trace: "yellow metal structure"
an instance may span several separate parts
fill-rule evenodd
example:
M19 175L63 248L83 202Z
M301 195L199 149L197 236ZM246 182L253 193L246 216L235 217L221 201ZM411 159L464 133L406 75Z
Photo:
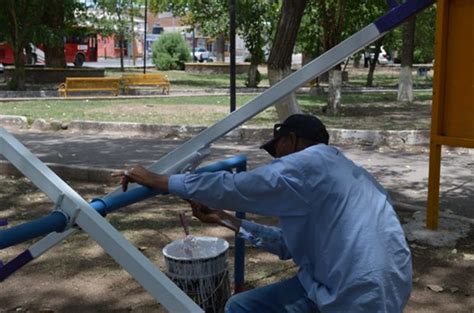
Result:
M474 0L437 0L435 67L431 133L428 193L427 228L435 230L438 226L439 196L441 151L442 145L458 147L474 148Z

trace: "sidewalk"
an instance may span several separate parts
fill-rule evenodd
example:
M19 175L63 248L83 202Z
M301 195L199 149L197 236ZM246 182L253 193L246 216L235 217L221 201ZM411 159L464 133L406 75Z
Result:
M135 135L131 136L106 133L90 134L69 131L43 132L10 128L11 133L43 161L49 164L64 179L84 180L113 183L108 174L114 169L122 169L129 165L138 164L149 165L187 140L180 137L152 136ZM406 146L403 150L382 146L368 146L353 144L337 145L348 157L371 172L391 194L393 200L426 207L429 156L427 146ZM440 198L440 206L442 210L450 210L458 215L474 218L474 180L474 155L454 150L445 150L442 157L442 166ZM212 145L212 153L204 163L227 158L239 154L244 154L248 157L249 170L270 161L270 157L263 151L258 149L262 139L241 141L232 137L222 139ZM5 173L5 162L0 171Z

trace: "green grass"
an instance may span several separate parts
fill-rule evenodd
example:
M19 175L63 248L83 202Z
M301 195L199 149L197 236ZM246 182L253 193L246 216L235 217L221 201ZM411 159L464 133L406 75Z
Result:
M73 120L85 120L177 125L209 125L225 117L229 111L229 96L216 96L208 95L204 96L161 97L138 99L94 100L59 100L37 101L7 102L0 103L0 115L20 115L25 116L31 121L40 118L47 120L60 120L64 122L69 122ZM416 92L416 103L412 105L397 104L395 93L355 94L343 94L341 114L337 116L327 116L322 111L327 99L326 95L311 96L307 95L298 95L297 99L303 111L318 115L330 127L364 129L429 129L431 92ZM275 109L271 107L250 120L247 125L263 126L270 127L277 119ZM240 107L256 96L252 95L242 95L237 97L237 106Z
M382 73L375 73L373 83L374 87L389 87L396 88L398 85L399 77L398 70L397 70L392 73L386 71ZM413 74L412 78L413 80L414 88L422 87L424 88L431 87L432 83L432 76L427 76L423 77ZM365 86L367 81L367 73L363 74L355 74L349 73L349 80L348 84L354 86Z
M207 89L212 88L229 88L229 74L199 73L190 73L182 71L158 71L154 69L149 69L148 72L161 73L168 76L173 90L185 89L189 88L194 89L203 88ZM375 71L373 83L374 87L387 87L396 88L399 77L399 68L377 67ZM366 85L367 75L368 69L359 69L357 70L349 70L349 81L345 84L348 86L362 87ZM421 77L417 75L414 70L413 75L414 88L426 88L432 85L432 76ZM236 76L236 87L245 87L246 74L240 74ZM261 87L269 87L268 74L262 74L262 79L259 85ZM107 76L121 76L123 72L108 69L106 73ZM134 69L127 69L126 72L131 72L142 73L141 69L138 68Z
M198 88L228 88L230 83L228 74L202 73L190 73L182 71L165 71L149 70L149 72L159 73L167 75L173 90L191 88L195 89ZM248 74L240 74L236 76L236 87L245 87L245 82ZM120 76L123 74L119 71L113 71L107 70L107 76ZM265 73L262 77L262 81L260 85L265 86L269 86L267 76ZM127 70L127 72L139 72L135 69L133 70Z

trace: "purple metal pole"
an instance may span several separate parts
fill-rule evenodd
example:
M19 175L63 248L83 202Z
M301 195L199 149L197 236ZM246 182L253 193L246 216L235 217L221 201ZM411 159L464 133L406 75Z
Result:
M400 4L395 0L386 0L386 1L390 8L394 8L398 6Z
M397 6L392 8L389 12L380 18L375 21L374 23L381 34L382 33L388 31L397 26L403 22L408 18L416 14L435 2L435 0L414 0L410 1L409 0ZM394 3L394 1L390 1L390 5Z

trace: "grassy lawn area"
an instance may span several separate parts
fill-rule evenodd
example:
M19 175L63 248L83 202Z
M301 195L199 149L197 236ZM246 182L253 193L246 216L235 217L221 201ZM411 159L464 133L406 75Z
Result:
M158 71L154 69L149 69L148 72L161 73L168 76L173 90L180 90L190 88L229 88L229 74L201 73L189 73L182 71ZM391 87L396 88L398 83L399 75L399 68L383 67L378 66L375 71L373 83L374 87ZM360 87L365 86L367 78L368 69L362 68L357 69L352 67L347 69L349 73L349 80L345 85ZM416 74L414 69L413 76L414 88L428 87L432 85L432 80L431 71L428 76L422 77ZM261 73L262 79L259 85L261 87L269 87L269 82L265 67L260 67L259 70ZM246 74L241 74L236 76L236 83L237 87L245 87L245 83L247 76ZM108 69L106 73L107 76L121 76L123 72ZM126 73L134 72L141 73L142 69L127 69Z
M67 122L74 120L110 121L178 125L210 125L226 116L229 111L229 96L202 96L160 97L141 99L92 100L59 100L12 102L0 102L0 115L20 115L25 116L31 121L40 118L51 120L55 119ZM343 106L339 116L327 116L321 111L326 101L326 95L313 96L307 95L298 95L298 101L304 112L318 115L330 128L377 129L429 129L431 105L431 92L417 92L415 104L405 105L396 103L396 93L356 94L343 94L342 98ZM277 119L274 108L269 108L248 122L247 125L271 127ZM254 95L244 95L236 97L238 107L242 106L254 97Z
M160 73L167 76L171 84L172 90L192 88L194 89L199 88L229 88L229 74L201 73L189 73L182 71L159 71L150 69L146 72ZM240 74L236 76L236 87L245 87L245 82L248 74ZM108 70L106 74L108 76L121 76L122 72L114 70ZM262 78L261 86L269 86L267 76L265 73ZM126 73L136 72L141 73L142 69L127 69Z

